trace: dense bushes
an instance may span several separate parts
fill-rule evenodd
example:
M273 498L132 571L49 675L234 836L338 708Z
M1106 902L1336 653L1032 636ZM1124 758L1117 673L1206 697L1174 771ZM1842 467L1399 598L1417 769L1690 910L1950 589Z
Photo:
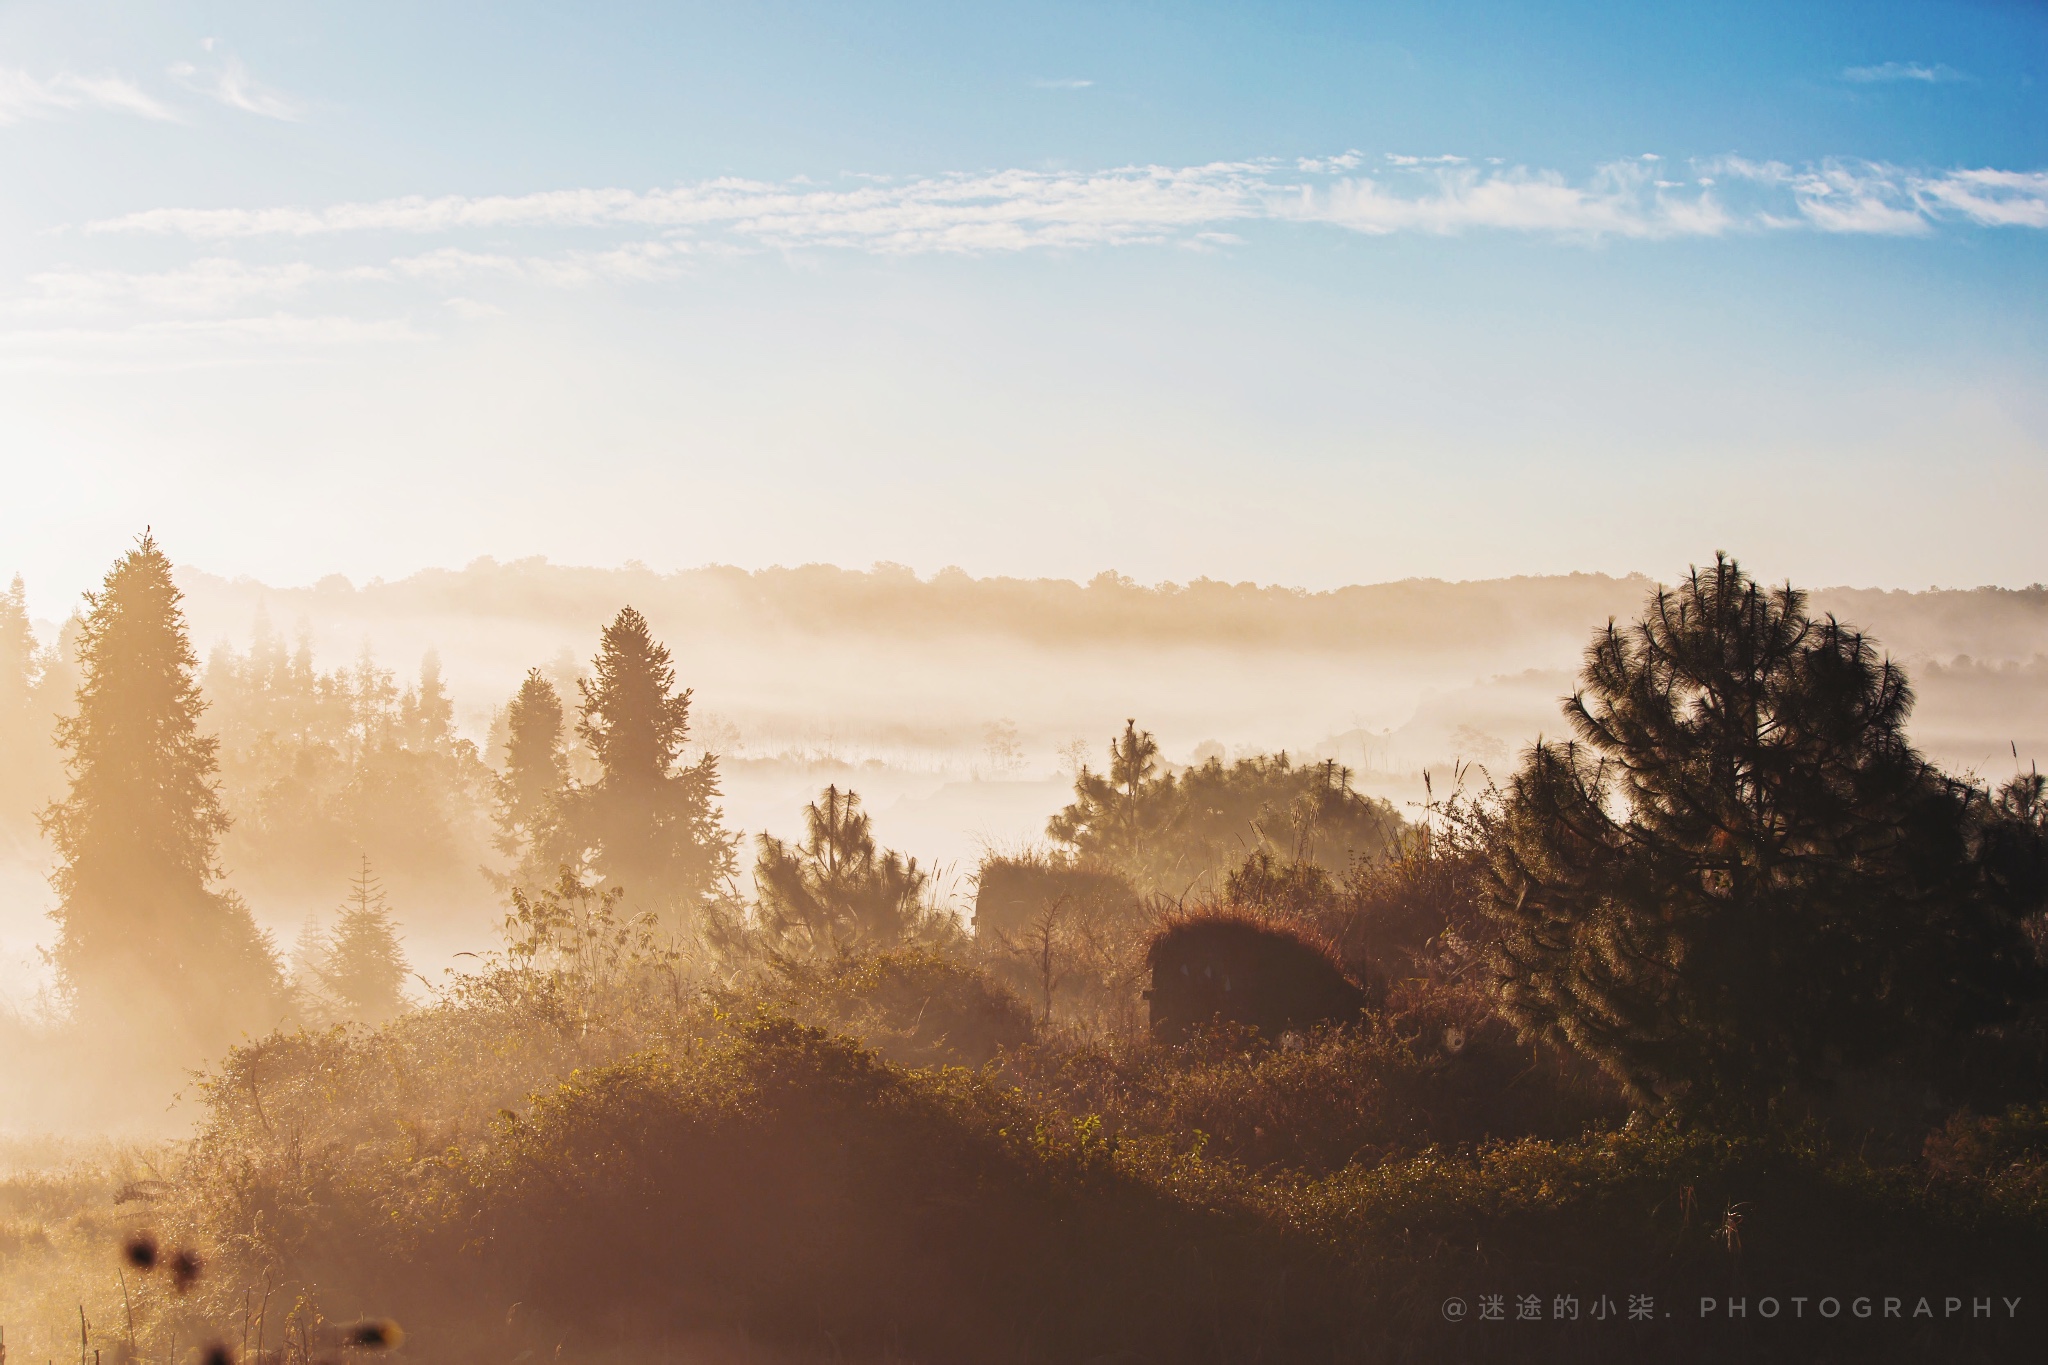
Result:
M1353 1162L1371 1163L1438 1145L1452 1146L1521 1135L1568 1138L1601 1121L1620 1122L1626 1112L1599 1076L1522 1047L1499 1025L1445 1042L1446 1028L1421 1024L1408 1030L1375 1018L1362 1027L1323 1030L1279 1044L1241 1027L1219 1026L1177 1046L1109 1040L1080 1045L1040 1044L1006 1055L1000 1070L1005 1079L1064 1113L1098 1115L1109 1131L1200 1144L1207 1157L1254 1170L1324 1175Z
M786 1344L833 1344L857 1357L893 1350L920 1359L997 1360L1044 1354L1066 1359L1156 1338L1178 1358L1195 1346L1190 1290L1167 1273L1176 1247L1227 1234L1229 1223L1174 1201L1122 1170L1093 1128L1050 1120L966 1075L898 1073L846 1040L771 1018L743 1026L730 1042L702 1051L648 1053L564 1084L463 1164L464 1208L443 1236L482 1247L477 1272L503 1302L521 1302L545 1321L543 1331L602 1335L626 1343L722 1327ZM1151 1303L1130 1301L1135 1280ZM1161 1293L1183 1310L1162 1313Z
M821 965L785 962L768 988L768 999L795 1018L855 1036L886 1059L906 1065L981 1065L1003 1050L1018 1047L1031 1039L1033 1025L1030 1011L1015 994L985 972L931 949L913 948L887 953L870 953ZM736 1009L746 1008L742 997L731 1002Z
M991 1361L1388 1358L1411 1360L1889 1360L1989 1358L2016 1347L2012 1322L1892 1326L1698 1322L1699 1295L1897 1293L2025 1295L2048 1263L2038 1113L1956 1128L1923 1171L1877 1169L1803 1135L1729 1136L1642 1122L1572 1136L1477 1139L1545 1121L1534 1109L1488 1117L1482 1107L1496 1084L1388 1032L1327 1034L1297 1052L1214 1035L1184 1049L1020 1048L996 1071L898 1069L848 1040L776 1015L651 1011L638 1046L559 1024L575 1015L499 994L374 1033L304 1035L245 1050L209 1087L211 1118L157 1226L209 1256L208 1280L190 1300L146 1299L144 1315L180 1313L183 1332L237 1324L245 1290L273 1285L273 1325L295 1310L299 1338L318 1345L326 1320L389 1312L407 1324L415 1357L459 1364L534 1355L583 1362L657 1359L664 1344L711 1358ZM1445 1323L1442 1299L1491 1293L1652 1298L1679 1317L1642 1323ZM564 1077L492 1111L519 1076L545 1066Z
M1405 980L1364 1023L1283 1045L1220 1029L1181 1046L1037 1035L1019 1003L981 971L939 953L908 951L788 970L705 998L674 990L657 971L604 955L521 952L387 1027L284 1035L238 1050L205 1085L206 1121L161 1203L136 1209L166 1241L201 1249L211 1269L196 1293L179 1300L153 1282L137 1299L145 1345L237 1328L248 1295L272 1286L271 1341L289 1327L301 1365L336 1320L386 1312L407 1323L413 1356L458 1364L534 1356L588 1362L646 1360L669 1348L714 1358L970 1361L1375 1358L1417 1360L1941 1359L2006 1350L2013 1324L1949 1324L1931 1334L1697 1322L1698 1295L1897 1292L1944 1277L1924 1292L2018 1293L2048 1265L2048 1125L2035 1110L1950 1123L1912 1168L1845 1157L1814 1132L1730 1136L1631 1119L1596 1071L1523 1045L1452 986ZM1486 1293L1652 1298L1689 1316L1634 1324L1446 1324L1441 1300ZM991 1067L907 1069L806 1018L864 1031L876 1047L914 1061L992 1054Z

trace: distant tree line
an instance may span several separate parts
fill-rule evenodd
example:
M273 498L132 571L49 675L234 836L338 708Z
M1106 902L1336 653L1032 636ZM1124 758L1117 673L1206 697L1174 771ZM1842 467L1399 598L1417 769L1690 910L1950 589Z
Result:
M220 784L224 803L235 817L223 849L238 878L271 889L338 883L349 875L362 850L374 850L380 866L440 895L467 885L488 852L494 773L474 743L455 734L452 705L432 651L423 658L416 680L401 687L392 671L378 666L366 647L353 666L322 671L303 637L289 650L261 615L246 654L223 645L212 654L202 675L206 729L220 738Z

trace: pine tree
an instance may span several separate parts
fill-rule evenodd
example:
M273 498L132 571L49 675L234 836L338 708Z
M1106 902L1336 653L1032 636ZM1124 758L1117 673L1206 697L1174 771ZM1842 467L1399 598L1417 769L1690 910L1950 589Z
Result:
M1695 1106L1754 1106L1788 1089L1823 1086L1845 1069L1879 1062L1919 1043L2003 1019L2042 984L2021 923L2045 901L2039 787L2024 780L1997 795L1934 770L1909 744L1903 730L1913 697L1901 670L1837 620L1811 618L1797 590L1764 591L1719 555L1713 569L1652 597L1645 617L1627 630L1610 624L1588 648L1581 687L1565 707L1578 739L1534 747L1483 829L1489 866L1488 909L1502 927L1497 962L1503 1010L1528 1032L1583 1049L1642 1097L1662 1096Z
M805 810L806 834L796 847L763 832L754 877L760 897L762 926L782 950L829 957L867 949L890 947L943 929L943 914L928 903L929 875L911 858L877 847L870 820L856 792L829 786Z
M417 689L408 694L405 719L410 747L435 751L444 750L453 737L453 705L441 676L438 652L430 649L423 657Z
M566 722L558 692L537 667L530 670L506 712L505 769L498 781L497 849L515 863L504 884L531 894L554 883L563 868L581 871L582 851L575 849L564 817L570 793L564 731Z
M580 680L581 716L576 730L600 765L599 779L578 791L572 808L578 844L595 850L595 870L606 883L624 889L627 907L635 913L653 912L671 933L690 924L705 901L733 869L733 839L719 826L717 758L708 752L694 765L678 766L688 734L689 690L677 691L669 651L651 637L645 618L629 605L604 630L591 678Z
M216 843L229 824L216 788L216 741L197 730L203 702L170 563L148 534L110 570L99 593L89 593L78 651L81 674L76 713L58 724L70 779L69 794L46 810L42 823L62 862L53 880L60 897L55 965L81 1019L158 1026L153 1035L169 1048L216 1047L240 1031L269 1025L279 1003L277 963L269 944L237 897L214 889Z
M1121 868L1137 869L1146 865L1148 847L1170 815L1160 796L1171 796L1173 780L1155 776L1159 747L1151 733L1138 731L1132 718L1121 736L1112 738L1108 773L1098 774L1084 764L1076 775L1074 802L1051 819L1047 833L1055 840L1073 845L1082 854Z
M348 898L331 933L323 935L311 958L312 973L331 1017L376 1025L398 1016L406 1007L402 986L409 971L381 884L372 872L369 860L364 854L358 876L352 880Z

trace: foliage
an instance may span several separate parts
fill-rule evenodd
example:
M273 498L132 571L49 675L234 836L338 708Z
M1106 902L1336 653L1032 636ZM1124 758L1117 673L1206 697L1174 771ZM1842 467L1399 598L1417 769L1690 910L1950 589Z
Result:
M761 840L755 917L691 879L730 860L711 762L683 764L689 697L636 613L620 613L581 701L595 769L570 779L559 694L535 672L508 710L505 777L477 782L431 660L408 695L370 662L325 676L275 646L221 657L224 748L264 776L265 818L286 819L294 789L333 834L336 793L418 822L495 794L509 903L503 948L385 1022L279 1032L231 1049L198 1084L199 1131L155 1168L125 1156L35 1185L0 1170L0 1317L36 1315L23 1355L179 1359L215 1340L272 1365L350 1358L335 1322L369 1313L400 1318L418 1358L445 1361L843 1360L1603 1360L2020 1358L2031 1324L1944 1322L1939 1336L1787 1320L1759 1323L1447 1324L1447 1296L1651 1294L1667 1309L1730 1293L1863 1293L1948 1276L1940 1290L2021 1294L2048 1269L2048 1010L1972 1029L2028 983L1997 974L2042 881L2043 783L2028 777L1995 794L1936 774L1903 745L1904 680L1835 624L1796 619L1797 594L1751 595L1732 564L1733 626L1699 629L1698 600L1594 648L1576 745L1539 748L1507 794L1431 806L1429 824L1404 827L1333 766L1296 768L1282 755L1169 773L1132 723L1057 820L1064 851L984 860L974 938L939 910L917 862L880 847L857 795L832 786L808 807L801 841ZM1134 1006L1147 937L1169 911L1329 945L1372 990L1351 1024L1279 1035L1212 1026L1171 1047L1141 1037ZM1690 1093L1748 1095L1790 1056L1802 1083L1858 1060L1837 1035L1861 1025L1877 1049L1916 1048L1914 1080L1950 1067L1981 1110L1918 1119L1908 1154L1749 1104L1653 1118L1571 1042L1644 1091L1673 1052L1712 1074ZM97 614L80 628L81 728L110 713L114 657L150 657L167 767L195 797L169 869L207 895L221 820L169 577L145 580L158 624L137 651ZM404 961L366 859L341 923L310 961L336 1016L394 1008ZM183 1293L161 1272L111 1281L107 1252L133 1230L200 1256L206 1273ZM1658 975L1578 990L1583 962L1644 939L1668 948ZM1789 999L1759 1009L1729 965L1738 929L1784 955L1754 970ZM714 983L672 933L687 908L725 937ZM3 1039L56 1068L40 1034L11 1025ZM1502 1017L1489 964L1519 963ZM18 1294L20 1268L77 1292Z
M575 791L569 808L576 846L594 850L593 868L602 880L621 889L632 906L655 914L669 930L694 927L695 915L733 870L733 838L719 827L717 756L706 753L695 765L677 766L688 735L690 690L677 691L669 650L652 638L645 618L629 605L604 629L591 678L580 680L581 704L577 731L601 766L600 777Z
M584 851L575 847L566 819L570 782L564 739L565 721L560 698L551 682L536 668L530 670L506 712L505 768L497 783L497 850L515 864L502 879L504 887L534 888L547 883L563 867L580 868Z
M974 949L977 959L1015 992L1034 1003L1042 1025L1092 1035L1130 1031L1144 1026L1145 946L1156 918L1168 906L1161 897L1140 897L1120 875L1058 852L1032 849L1018 854L986 854L976 873Z
M1432 808L1436 821L1409 826L1381 856L1356 860L1339 876L1312 862L1281 860L1264 849L1251 854L1225 877L1224 901L1231 906L1263 917L1306 926L1328 942L1344 965L1362 981L1380 986L1410 978L1444 981L1468 977L1481 964L1494 930L1481 908L1485 861L1471 802L1456 798Z
M984 970L927 946L848 955L821 963L785 960L761 987L768 1004L792 1018L856 1038L885 1059L907 1066L944 1065L981 1066L1000 1053L1026 1044L1034 1034L1031 1013L1017 995ZM746 1008L742 995L728 999L734 1011Z
M75 714L59 722L58 735L71 777L68 795L47 809L42 824L62 862L52 882L59 893L59 938L51 957L81 1019L137 1027L172 1054L225 1041L244 1028L270 1025L279 1005L279 969L271 948L237 897L214 889L217 842L229 823L215 783L217 742L197 728L203 705L170 562L147 534L111 568L100 591L90 595L78 652L83 675Z
M409 971L383 889L365 856L335 925L309 945L306 992L311 997L300 1007L317 1019L336 1022L353 1021L376 1026L394 1017L406 1008L403 986Z
M1436 809L1437 821L1411 827L1383 858L1357 861L1346 873L1339 912L1321 923L1343 958L1363 973L1388 979L1418 975L1434 978L1461 977L1481 961L1496 932L1482 907L1486 863L1468 802L1456 797Z
M623 1003L658 979L672 994L677 984L678 951L663 942L653 911L622 917L623 887L592 888L564 867L555 885L530 894L516 887L512 892L512 908L504 924L511 978L531 993L536 979L545 982L584 1019L619 1012Z
M1243 758L1227 766L1217 757L1177 775L1160 769L1156 741L1128 720L1124 733L1111 741L1109 768L1101 774L1084 765L1076 776L1073 802L1051 819L1047 834L1083 859L1118 872L1140 890L1181 896L1195 890L1214 891L1223 872L1257 850L1335 870L1391 846L1403 823L1390 805L1352 790L1349 772L1332 762L1299 767L1284 754Z
M1756 1103L1788 1088L1822 1085L1845 1068L1879 1062L1926 1037L1963 1031L2004 1018L2039 988L2039 971L2020 922L2044 903L2040 782L2024 778L1997 795L1934 770L1908 744L1903 728L1912 698L1902 671L1834 618L1811 619L1797 590L1763 591L1727 558L1712 568L1652 597L1644 618L1627 630L1611 624L1588 648L1581 687L1565 708L1579 739L1532 748L1488 828L1489 907L1503 927L1498 949L1502 1009L1521 1026L1595 1056L1635 1091L1700 1105Z
M1366 993L1344 973L1326 939L1303 925L1283 923L1226 907L1205 907L1175 912L1161 920L1147 947L1149 1022L1154 1038L1181 1038L1212 1023L1225 1021L1250 1027L1273 1039L1322 1025L1359 1022L1367 1001Z
M321 1313L389 1312L426 1356L460 1365L533 1353L589 1362L649 1358L664 1340L792 1357L991 1361L1101 1356L1459 1359L1474 1325L1446 1328L1437 1307L1451 1293L1648 1294L1673 1307L1747 1283L1816 1294L1891 1285L1932 1262L1976 1293L2021 1293L2048 1261L2048 1222L2015 1177L1956 1166L1932 1188L1918 1173L1880 1170L1798 1133L1723 1134L1658 1125L1470 1141L1536 1115L1483 1111L1502 1079L1389 1032L1322 1035L1296 1051L1214 1034L1181 1049L1040 1046L1012 1055L1001 1074L897 1070L853 1044L772 1013L655 1010L633 1031L565 1032L504 994L484 993L406 1017L377 1034L296 1035L239 1050L208 1084L209 1118L157 1221L164 1238L206 1249L215 1271L179 1312L233 1331L249 1291L268 1283L317 1333ZM1763 1337L1702 1338L1715 1327L1529 1328L1513 1339L1516 1360L1595 1361L1703 1356L1803 1362L1837 1351L1804 1319ZM1853 1342L1860 1360L1925 1359L1924 1342L1872 1332ZM1942 1339L1984 1359L2008 1356L2019 1339L1979 1324ZM526 1100L499 1100L533 1066L560 1068ZM151 1298L142 1330L151 1337L169 1301Z
M474 745L451 731L452 709L433 653L424 656L417 681L405 688L365 650L352 667L321 671L304 636L290 650L260 614L246 654L223 645L211 654L204 679L211 725L220 742L223 799L238 821L225 850L241 879L271 898L293 898L307 885L341 880L363 854L419 892L446 897L466 891L487 849L482 806L492 778Z
M1148 917L1144 899L1117 873L1058 852L1031 849L1016 853L986 853L975 873L974 931L979 935L1018 934L1034 924L1050 909L1057 909L1064 918L1103 928Z
M943 941L959 934L956 917L932 902L929 874L911 857L878 847L858 793L829 786L805 808L805 837L795 846L763 832L754 874L760 900L758 925L775 951L825 959L909 943Z
M1592 1124L1624 1117L1612 1087L1520 1043L1477 1001L1407 996L1394 1012L1369 1018L1361 1028L1320 1028L1281 1043L1240 1025L1216 1025L1174 1045L1117 1037L1070 1044L1052 1040L1004 1056L1002 1074L1063 1112L1100 1114L1107 1131L1179 1142L1198 1141L1210 1158L1262 1171L1284 1170L1319 1177L1354 1163L1375 1164L1428 1148L1523 1136L1570 1138Z

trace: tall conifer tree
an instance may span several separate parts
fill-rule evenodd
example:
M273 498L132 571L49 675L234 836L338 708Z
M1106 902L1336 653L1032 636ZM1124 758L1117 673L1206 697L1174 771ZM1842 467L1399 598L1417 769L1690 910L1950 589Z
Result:
M341 1019L376 1025L395 1017L407 1007L402 988L409 970L383 889L365 855L331 934L325 935L313 956L312 971L330 1014Z
M577 731L601 766L598 780L576 793L578 842L594 850L596 871L609 884L622 888L631 909L656 913L670 930L684 927L734 865L733 838L719 825L717 756L707 753L694 765L678 766L688 734L690 691L677 691L669 650L652 638L645 618L629 605L605 628L591 678L580 680L581 716Z
M506 712L505 771L499 780L496 847L516 864L504 883L531 893L553 884L563 866L580 873L583 859L565 820L570 789L565 743L565 716L558 692L538 668L530 669Z
M1942 1037L2006 1018L2044 984L2022 923L2045 902L2041 782L2024 776L1997 793L1939 772L1913 749L1904 731L1913 698L1901 669L1833 618L1813 619L1796 589L1764 590L1725 557L1671 591L1659 589L1634 627L1608 626L1588 647L1580 690L1565 706L1577 740L1533 747L1486 828L1502 1007L1524 1029L1583 1049L1639 1094L1701 1106L1750 1106Z
M136 1035L178 1051L216 1048L243 1030L268 1026L279 1005L279 970L270 945L238 898L215 888L217 842L229 823L216 787L216 741L197 729L204 706L170 563L147 533L110 570L99 593L89 593L78 652L81 675L75 714L59 722L57 734L70 776L69 794L46 810L42 822L62 861L53 881L60 897L55 965L82 1021L132 1024Z

